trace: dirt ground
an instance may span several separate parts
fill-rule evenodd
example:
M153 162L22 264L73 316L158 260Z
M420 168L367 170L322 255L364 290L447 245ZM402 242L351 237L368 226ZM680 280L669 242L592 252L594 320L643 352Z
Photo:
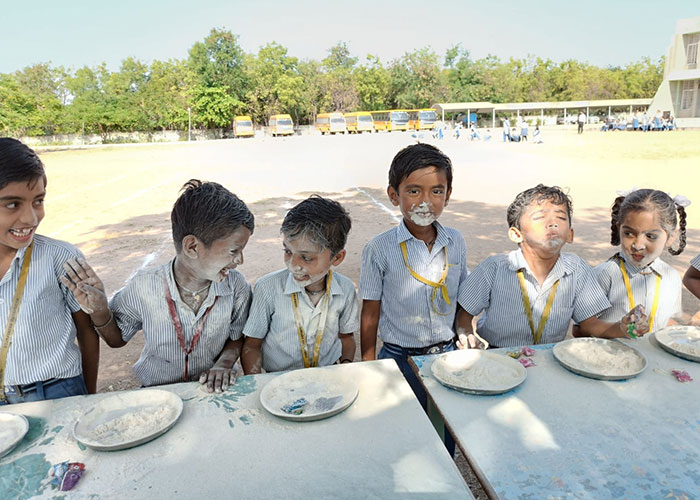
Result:
M399 149L417 140L406 132L355 136L303 136L189 143L137 145L39 151L49 173L46 215L38 232L76 244L101 276L109 294L116 292L138 269L163 264L175 256L170 235L169 212L182 184L191 178L220 182L244 199L256 216L256 230L245 251L245 263L238 268L250 282L283 266L279 227L286 210L311 193L319 193L342 202L352 215L353 225L347 247L347 257L337 270L359 283L362 246L374 235L394 226L400 213L389 202L385 193L389 163ZM600 132L591 128L581 135L564 127L543 131L544 144L503 144L498 129L490 142L470 142L464 139L422 140L434 143L453 159L454 170L453 195L440 221L461 231L467 243L470 269L491 254L509 251L514 248L506 235L505 208L517 193L540 182L565 187L574 200L575 243L567 247L594 265L611 256L609 207L620 188L651 187L685 195L700 206L700 184L696 168L700 152L700 131L680 131L660 133ZM98 391L119 390L138 386L131 369L143 346L140 335L120 350L102 346ZM663 258L683 274L691 258L700 252L700 213L693 204L688 210L688 247L678 258L667 254ZM700 308L700 301L684 290L683 308L692 317Z

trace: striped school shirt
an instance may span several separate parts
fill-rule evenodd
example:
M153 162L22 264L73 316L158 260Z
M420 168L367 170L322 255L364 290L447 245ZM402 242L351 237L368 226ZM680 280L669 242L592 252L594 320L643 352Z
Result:
M34 246L28 275L6 363L5 385L23 385L55 378L70 378L80 375L82 371L80 350L75 341L77 330L72 316L80 307L71 291L60 282L60 277L64 275L63 264L70 259L82 258L83 254L72 244L36 234L34 238ZM8 270L0 282L0 342L4 333L26 250L22 248L18 250Z
M315 307L303 289L294 279L287 268L263 276L256 282L249 317L242 333L248 337L262 339L262 365L265 371L270 372L302 368L304 367L291 297L293 293L299 293L299 307L306 337L306 347L310 360L313 356L313 352L322 311L323 298ZM359 330L359 307L354 285L350 279L334 271L330 290L331 298L320 348L319 366L326 366L334 363L341 357L342 347L338 334L351 334Z
M697 256L693 258L690 262L690 265L696 269L696 270L700 271L700 254L697 255Z
M198 379L201 373L211 368L217 360L227 340L241 338L243 327L247 318L251 297L250 286L238 270L230 270L227 277L223 282L212 282L206 299L196 314L181 298L173 276L173 262L152 269L142 270L133 277L126 286L116 293L109 304L126 343L139 331L143 330L145 343L139 359L134 366L134 373L144 387L184 381L185 355L178 341L165 297L165 278L181 322L186 346L190 346L195 330L207 310L214 304L205 324L199 341L189 356L188 371L190 381Z
M435 222L437 237L431 252L422 240L417 239L410 233L403 220L398 226L374 237L363 249L359 293L362 300L380 300L380 310L378 334L382 341L396 344L405 348L419 348L450 340L454 337L453 327L458 297L468 277L466 242L458 231ZM445 265L445 248L447 249L448 269L446 284L451 304L445 302L439 289L433 301L434 288L419 281L411 275L405 264L400 244L406 242L408 262L412 269L425 279L436 282L440 279Z
M635 305L642 304L648 317L651 313L656 289L656 279L657 275L661 276L659 302L654 322L653 329L657 330L665 327L670 319L680 316L682 309L681 304L682 284L680 276L676 270L657 257L641 274L641 269L625 259L625 265L634 297ZM598 315L601 320L612 322L617 322L631 309L628 298L627 292L619 264L618 255L597 266L593 270L596 277L611 303L612 307Z
M459 303L469 314L476 316L484 311L477 324L477 332L493 346L506 347L534 344L534 340L525 311L517 271L523 268L527 291L532 311L533 322L537 330L551 289L558 279L559 283L549 316L540 340L540 344L558 342L565 338L571 319L578 323L595 316L611 306L587 263L574 254L562 253L541 287L529 267L520 248L507 254L491 256L474 269L468 279L464 292L460 294Z

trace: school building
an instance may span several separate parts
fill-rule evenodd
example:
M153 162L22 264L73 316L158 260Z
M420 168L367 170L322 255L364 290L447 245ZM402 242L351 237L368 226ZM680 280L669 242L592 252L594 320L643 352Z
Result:
M654 114L657 110L674 116L678 128L700 127L700 68L698 64L698 48L700 44L700 17L677 20L676 30L667 54L664 70L664 79L650 105L650 111Z

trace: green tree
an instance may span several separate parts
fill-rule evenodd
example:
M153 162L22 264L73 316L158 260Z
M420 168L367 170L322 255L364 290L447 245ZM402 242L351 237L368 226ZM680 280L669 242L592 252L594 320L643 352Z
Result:
M248 84L244 67L245 54L238 42L238 37L227 30L213 28L203 42L196 42L189 51L188 65L199 77L198 84L207 87L228 88L227 93L232 97L240 101L244 101L248 88Z
M403 57L393 62L389 69L390 75L390 103L399 108L419 108L429 106L445 97L447 93L441 84L440 71L438 56L428 48L423 48L410 53L406 53Z
M344 112L350 111L356 108L359 102L358 94L355 83L353 69L358 59L351 56L346 43L342 42L328 49L329 55L321 62L326 72L323 85L325 97L322 106L322 110L329 112L337 111Z
M388 70L382 64L378 56L368 55L366 63L355 68L354 73L355 84L358 96L360 109L368 111L385 109L389 106L387 100L390 88L391 78Z

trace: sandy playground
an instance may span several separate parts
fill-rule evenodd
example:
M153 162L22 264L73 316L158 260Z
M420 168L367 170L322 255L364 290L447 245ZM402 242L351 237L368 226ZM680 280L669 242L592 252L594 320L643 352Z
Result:
M130 145L67 150L39 150L48 172L47 214L38 232L72 242L81 249L102 278L109 294L120 288L138 269L166 263L174 254L170 233L169 212L182 184L191 178L220 182L245 200L256 216L256 230L245 251L245 263L239 268L252 284L263 274L283 267L279 227L286 210L308 194L318 192L344 203L354 221L347 248L349 254L338 270L359 283L362 247L372 236L397 224L400 213L389 203L385 193L389 163L399 149L417 140L407 133L354 136L304 136L166 144ZM499 142L501 130L497 128L492 141L483 143L448 137L439 142L426 136L423 140L437 144L454 162L453 196L440 221L461 230L468 244L468 263L471 269L489 255L513 249L506 233L505 208L517 193L540 182L567 187L574 201L575 244L566 247L594 265L611 256L609 208L617 190L648 186L686 195L695 203L688 209L688 247L678 258L665 254L664 258L683 274L691 258L700 252L700 187L698 168L700 153L700 131L680 131L659 133L603 132L592 129L579 136L574 129L559 128L543 131L544 144ZM143 339L139 336L120 350L102 346L98 391L107 391L139 386L130 368L138 358ZM684 290L683 310L693 317L700 308L700 302Z

